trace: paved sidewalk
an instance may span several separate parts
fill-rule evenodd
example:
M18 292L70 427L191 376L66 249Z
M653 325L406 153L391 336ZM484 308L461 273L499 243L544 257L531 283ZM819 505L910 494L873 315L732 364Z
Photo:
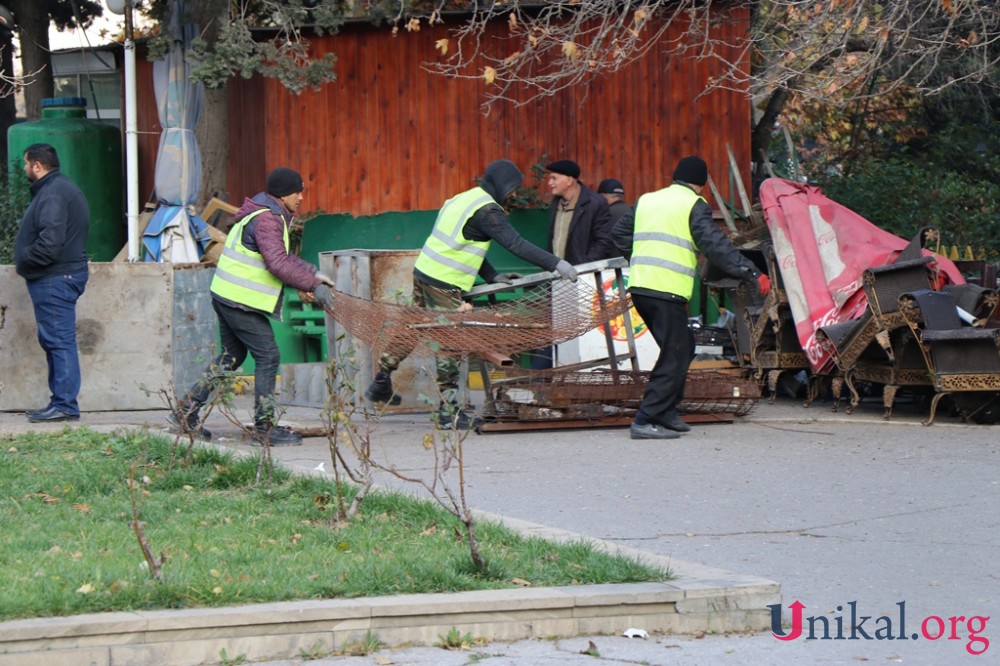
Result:
M626 428L471 435L466 443L468 496L472 506L510 518L541 524L683 560L778 581L782 584L786 622L792 601L804 603L804 616L825 616L834 636L839 622L850 636L850 602L859 616L872 616L855 640L777 640L770 635L685 637L654 636L647 640L605 636L492 644L457 653L434 648L384 650L370 656L275 662L271 664L443 666L477 663L544 666L570 664L845 664L868 661L914 664L997 663L997 643L976 657L966 651L983 649L982 637L1000 641L1000 578L995 569L1000 556L1000 445L996 428L967 425L941 414L932 428L919 425L924 412L903 403L888 423L881 418L881 405L865 402L855 414L831 413L827 403L804 409L799 402L783 401L761 404L737 423L697 426L681 439L662 442L630 440ZM429 428L428 415L387 416L374 438L378 448L401 469L419 474L431 465L420 441ZM315 474L319 464L331 468L326 439L310 437L302 447L274 449L275 456L294 469ZM165 412L85 414L79 423L99 429L162 424ZM897 634L900 603L905 607L905 634L937 635L937 617L949 626L940 639L862 640L863 633L874 634L879 617L890 618ZM251 450L230 424L213 416L208 426L219 433L216 442L240 450ZM30 426L20 414L0 414L0 433L60 428L54 425ZM318 411L292 407L284 416L289 423L317 425ZM992 616L981 633L968 623L974 616ZM405 487L382 474L380 484ZM583 653L593 641L600 656Z

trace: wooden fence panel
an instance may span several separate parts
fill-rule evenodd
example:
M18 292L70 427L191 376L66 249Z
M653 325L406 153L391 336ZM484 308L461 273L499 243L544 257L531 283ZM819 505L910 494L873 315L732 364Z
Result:
M487 115L481 110L485 81L447 79L424 70L423 63L436 58L435 41L447 36L447 25L394 36L388 29L358 23L344 28L340 34L316 38L315 49L336 53L338 80L318 90L292 95L274 81L231 81L230 88L253 87L266 98L266 115L241 114L230 140L236 143L256 134L263 143L262 157L254 159L234 145L229 188L233 194L259 190L268 169L283 164L300 170L308 185L304 209L358 215L438 208L445 199L469 187L488 162L501 157L512 159L526 174L526 186L539 184L529 176L531 166L545 159L573 159L581 165L583 180L594 188L605 176L621 179L631 202L642 193L668 185L676 160L689 153L703 155L724 196L733 201L725 145L731 145L749 186L751 103L745 91L718 90L702 95L709 79L721 75L721 64L707 59L669 60L658 47L616 74L599 78L586 89L570 89L523 106L498 105ZM749 17L745 8L731 8L716 23L716 39L734 44L727 55L739 59L738 44L747 34ZM491 40L503 41L506 28L501 22L492 28ZM676 26L663 38L664 44L681 36L684 26ZM234 98L246 98L236 89Z

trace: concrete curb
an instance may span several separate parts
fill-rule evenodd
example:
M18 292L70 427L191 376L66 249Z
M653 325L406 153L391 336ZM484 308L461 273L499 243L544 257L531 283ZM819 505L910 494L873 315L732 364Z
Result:
M688 634L764 630L770 626L769 604L781 603L779 583L662 557L538 525L482 513L481 518L501 522L525 534L560 541L584 540L606 551L636 558L647 564L670 569L678 578L669 582L518 589L289 602L229 607L97 614L0 622L0 666L161 666L190 666L220 662L220 655L243 655L249 661L295 658L308 651L335 652L347 643L364 642L368 634L390 647L436 644L453 629L492 641L613 634L634 626L652 633Z

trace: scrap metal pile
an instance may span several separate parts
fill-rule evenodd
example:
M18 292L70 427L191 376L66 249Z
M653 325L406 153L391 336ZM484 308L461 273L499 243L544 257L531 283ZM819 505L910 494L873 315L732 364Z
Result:
M488 386L488 400L482 416L497 421L544 421L565 422L620 418L629 419L640 404L649 372L598 370L528 370L504 367L500 369L502 377L491 381ZM742 416L750 411L761 395L759 383L749 378L715 370L691 369L687 376L684 399L677 408L682 414L702 416L699 420L713 421L728 420L723 415Z
M555 427L581 426L600 422L606 426L631 417L641 400L649 374L639 370L632 340L629 354L616 355L609 332L607 357L546 370L532 370L499 360L572 340L594 330L626 329L631 337L631 317L636 317L623 283L624 259L616 258L579 266L580 277L577 283L555 278L550 272L515 279L513 286L489 285L473 289L470 295L504 300L465 311L434 310L403 303L371 301L335 291L332 316L351 334L369 346L375 359L381 352L404 356L421 347L433 354L460 356L472 355L491 361L482 370L486 401L483 415L489 424L550 422ZM758 384L737 373L691 370L681 412L702 415L700 420L727 420L749 412L761 394ZM611 289L600 271L614 271ZM629 370L622 369L620 361L630 361Z
M946 396L963 419L978 423L1000 422L1000 329L997 325L998 296L994 279L971 285L954 262L937 252L941 236L931 227L924 228L909 242L883 230L826 197L814 186L772 178L760 185L761 201L773 244L766 260L775 287L762 304L743 305L743 350L763 380L765 376L773 393L780 372L808 370L811 374L809 403L826 380L832 385L836 411L842 385L850 391L849 414L861 401L860 382L881 385L886 418L890 418L897 393L903 389L931 396L929 415L924 424L932 424L939 401Z

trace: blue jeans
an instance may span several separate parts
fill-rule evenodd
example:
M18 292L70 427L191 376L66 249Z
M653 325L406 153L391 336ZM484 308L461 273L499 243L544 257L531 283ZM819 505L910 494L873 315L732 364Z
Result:
M78 416L80 412L77 400L81 385L81 377L76 328L76 303L85 290L88 278L88 271L50 276L27 282L27 287L32 303L38 331L38 342L46 354L48 370L48 384L51 396L49 405L70 416Z
M260 424L272 423L274 419L274 394L280 358L279 350L269 318L264 314L229 306L213 299L212 303L219 320L221 352L202 377L189 392L185 399L200 406L206 403L217 386L220 375L238 368L250 353L255 362L255 423Z

